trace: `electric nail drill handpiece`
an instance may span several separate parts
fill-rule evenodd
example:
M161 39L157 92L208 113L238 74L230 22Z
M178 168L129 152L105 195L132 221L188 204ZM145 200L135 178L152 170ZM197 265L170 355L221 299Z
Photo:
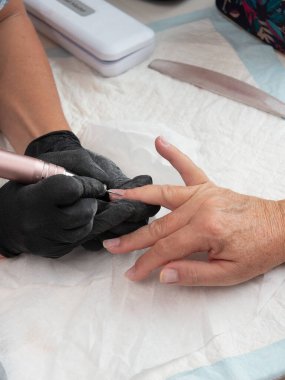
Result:
M32 157L21 155L0 149L0 177L3 178L25 184L32 184L37 182L43 179L54 175L61 174L69 176L73 176L73 174L67 171L63 167L48 163L43 161Z

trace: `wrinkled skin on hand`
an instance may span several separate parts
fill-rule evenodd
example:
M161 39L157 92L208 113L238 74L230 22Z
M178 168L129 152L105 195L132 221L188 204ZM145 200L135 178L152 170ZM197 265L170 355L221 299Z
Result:
M159 279L163 283L171 283L180 285L203 286L222 286L238 284L260 275L285 262L285 222L284 201L278 202L240 194L217 186L209 180L204 172L200 169L186 156L173 146L158 137L156 144L157 151L174 166L182 176L186 186L146 186L124 192L123 197L129 199L133 199L152 204L159 204L171 210L169 214L138 230L118 239L104 241L104 246L111 252L115 254L125 253L138 249L149 248L138 260L135 264L126 274L130 280L137 281L144 279L155 269L162 268ZM191 256L198 252L207 252L208 262L194 260Z

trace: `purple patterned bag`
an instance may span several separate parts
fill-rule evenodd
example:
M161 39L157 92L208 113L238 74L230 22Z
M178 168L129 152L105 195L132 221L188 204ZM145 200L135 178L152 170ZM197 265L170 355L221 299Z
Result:
M243 28L257 37L266 43L271 45L276 49L285 54L285 0L216 0L216 4L219 10L232 20Z

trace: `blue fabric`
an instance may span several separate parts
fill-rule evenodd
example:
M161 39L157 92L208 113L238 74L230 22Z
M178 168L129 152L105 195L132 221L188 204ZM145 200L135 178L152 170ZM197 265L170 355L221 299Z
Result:
M285 339L260 349L240 356L227 358L212 365L203 367L193 370L174 375L165 380L203 380L207 379L214 380L223 380L227 379L236 380L268 380L279 379L285 375Z
M8 0L0 0L0 12L8 2Z

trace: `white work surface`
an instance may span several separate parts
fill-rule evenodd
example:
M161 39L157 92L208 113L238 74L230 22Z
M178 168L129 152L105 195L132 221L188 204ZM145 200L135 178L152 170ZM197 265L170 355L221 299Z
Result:
M134 262L140 252L115 257L105 251L94 253L79 248L62 259L52 260L26 255L13 259L0 261L0 360L7 373L8 380L144 380L233 379L244 380L273 379L285 372L285 268L281 266L267 274L241 285L227 288L184 288L160 285L156 274L140 284L127 281L123 274ZM180 183L180 179L171 167L155 153L154 140L156 136L163 135L189 155L218 184L236 191L272 199L285 199L285 121L166 77L149 69L146 62L117 78L105 79L58 47L43 39L56 80L65 113L72 128L81 139L83 145L114 160L129 176L152 174L155 183ZM233 76L263 89L285 101L285 57L278 54L220 16L212 1L167 1L165 6L162 1L112 0L112 2L152 27L157 33L157 47L151 59L164 58L196 64ZM205 367L220 361L217 366Z

